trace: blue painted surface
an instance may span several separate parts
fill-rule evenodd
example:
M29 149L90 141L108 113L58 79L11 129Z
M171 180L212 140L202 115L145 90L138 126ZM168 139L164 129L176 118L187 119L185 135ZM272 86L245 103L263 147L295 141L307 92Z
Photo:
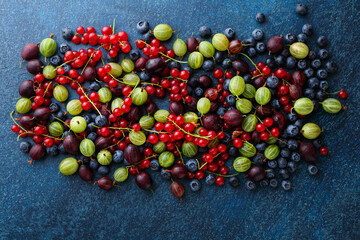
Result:
M2 92L0 96L2 122L1 126L0 209L0 239L113 239L121 237L127 239L257 239L360 239L360 167L358 158L359 148L359 124L358 103L360 74L357 68L360 60L359 47L360 2L355 0L333 1L308 1L310 11L307 17L299 17L294 12L296 1L213 1L202 5L192 1L173 2L169 1L74 1L70 4L63 1L2 1L0 5L1 44L0 67ZM155 185L155 194L139 190L132 179L120 188L105 192L84 182L77 176L66 177L57 175L60 157L45 160L31 165L27 164L28 157L17 150L18 144L10 131L11 121L8 114L14 107L20 82L31 77L23 67L19 69L21 47L29 42L37 42L55 32L58 43L64 42L60 35L62 27L93 26L98 29L102 26L111 24L115 17L117 21L116 29L128 31L131 42L140 37L135 28L136 23L143 19L150 21L152 27L159 23L168 23L175 29L180 29L180 37L185 39L193 32L196 36L199 26L208 25L216 32L221 32L228 27L233 27L240 39L246 39L257 26L263 28L268 36L283 34L289 32L300 33L302 24L310 22L314 27L316 36L327 35L331 42L329 48L332 58L339 62L340 72L329 79L332 93L344 87L350 95L346 102L348 110L338 115L328 115L322 111L314 115L311 119L325 129L325 141L331 150L329 156L320 160L320 174L316 177L309 177L303 163L293 178L294 189L288 193L281 190L265 189L250 192L241 187L234 189L227 185L223 187L205 187L198 193L191 193L187 185L184 202L180 203L169 191L170 183L161 179L159 175L152 174ZM267 18L266 24L260 26L253 18L258 11L264 12Z

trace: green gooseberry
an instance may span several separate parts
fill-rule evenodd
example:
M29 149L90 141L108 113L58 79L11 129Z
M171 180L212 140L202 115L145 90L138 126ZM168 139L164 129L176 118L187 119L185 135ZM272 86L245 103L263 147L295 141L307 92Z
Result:
M247 132L253 132L255 130L256 126L257 122L258 124L258 120L255 115L256 114L251 114L247 116L243 119L242 124L242 129Z
M242 92L242 96L246 98L251 99L255 97L256 91L255 87L251 84L245 84L245 89L243 93Z
M103 165L108 165L112 162L113 158L111 152L107 150L101 150L97 155L97 159L100 164Z
M131 142L135 145L139 146L143 145L146 141L146 136L142 131L134 132L136 131L131 131L129 134L129 138Z
M222 33L218 33L214 35L212 39L212 45L214 46L216 50L221 51L225 51L227 50L229 45L229 41L227 37L223 34Z
M185 55L187 51L187 47L185 42L181 39L177 38L174 43L173 46L173 48L175 55L181 57Z
M160 141L157 142L157 143L153 145L153 151L158 154L159 154L165 151L166 150L166 146L164 142Z
M112 76L116 78L121 76L121 75L123 71L122 67L117 63L111 62L109 63L108 63L111 67L111 71L109 72Z
M48 127L49 133L53 136L58 137L62 135L64 133L64 129L63 124L59 123L61 122L53 121L55 122L50 123Z
M109 88L103 87L98 90L99 100L101 103L105 103L110 102L112 98L112 94Z
M123 71L129 73L133 71L135 67L134 62L130 59L123 59L121 63L121 67Z
M204 41L200 42L200 43L198 47L199 52L205 57L207 58L211 58L213 57L215 53L215 49L213 45L209 42L207 41Z
M75 173L78 169L79 165L76 159L72 157L70 157L62 160L59 165L59 171L64 175L71 175Z
M121 167L117 169L116 169L113 175L113 176L115 180L115 181L120 182L124 182L128 177L128 170L126 168L122 167Z
M245 157L251 158L251 157L255 156L256 152L256 149L254 145L248 142L243 142L243 144L239 149L240 154Z
M54 55L57 49L57 45L55 41L51 38L46 38L41 41L39 48L41 54L45 57L50 57Z
M154 115L155 120L158 122L165 123L167 122L167 118L170 113L166 110L162 109L158 110L157 110Z
M193 69L197 69L201 67L203 65L204 59L203 55L199 52L197 51L195 51L191 53L188 58L188 62L189 66Z
M184 142L182 145L182 152L185 156L190 158L195 156L196 155L198 151L198 147L192 142Z
M69 93L66 87L62 85L57 85L53 90L53 96L57 101L62 102L66 101L68 99L69 95Z
M143 88L135 88L131 95L132 101L133 104L139 106L143 105L147 101L148 97L147 91Z
M239 96L244 92L245 88L245 83L244 79L240 76L234 76L230 81L229 87L229 91L235 96Z
M314 103L310 100L312 99L306 98L301 98L295 101L297 102L294 103L294 107L293 107L295 111L299 114L303 115L307 115L311 113L312 112L314 108Z
M84 132L87 126L86 120L83 117L79 116L75 116L77 117L73 117L70 122L70 129L75 133L79 133Z
M200 98L197 103L197 109L201 114L205 114L209 112L211 107L211 103L210 100L204 97L202 98Z
M26 98L20 98L17 102L15 107L17 112L21 114L24 114L30 111L31 109L31 105L32 103L30 99Z
M165 24L159 24L154 28L153 32L155 37L156 38L161 41L165 41L171 38L173 32L171 27L169 25Z
M267 159L272 160L273 160L279 155L280 151L279 147L276 145L274 144L272 144L268 146L267 147L264 152L264 155Z
M273 144L277 142L277 139L275 138L271 135L269 137L265 142L269 144Z
M93 141L89 139L85 138L81 141L81 142L79 147L80 151L83 155L87 157L91 157L95 152L95 145Z
M193 112L187 112L183 115L184 119L184 123L197 123L199 118L197 114Z
M160 165L161 166L165 168L167 168L173 165L175 158L172 152L168 151L164 151L166 152L162 152L159 156L158 160Z
M313 123L307 123L302 127L301 131L302 135L307 139L314 139L319 138L317 137L321 134L321 130L320 128L317 124Z
M50 65L46 66L43 69L43 74L45 78L50 80L55 78L57 73L54 66Z
M68 113L74 116L79 115L83 110L81 106L81 101L79 100L74 99L67 103L66 108Z
M154 116L153 118L151 115L145 115L140 118L139 123L142 129L150 129L154 126L155 122Z
M233 165L235 170L239 172L245 172L250 169L251 165L251 162L249 158L245 157L238 157L234 160Z
M334 98L328 98L321 102L320 103L325 111L331 114L335 114L339 112L342 108L340 101Z
M236 100L236 105L237 111L238 109L241 113L245 114L249 113L253 109L253 105L251 101L247 99L243 98Z
M127 85L131 87L133 87L137 85L140 81L140 79L138 75L134 73L130 73L126 74L123 78L123 82Z
M115 109L116 108L120 108L121 110L121 106L122 106L124 102L123 99L119 98L115 98L111 103L111 109L112 113Z
M271 93L269 89L265 87L261 87L259 88L258 88L255 94L255 99L258 104L262 105L266 105L271 99Z
M291 44L289 48L290 54L294 57L298 59L302 59L308 56L309 52L309 48L308 47L305 43L300 42L296 42L292 44Z

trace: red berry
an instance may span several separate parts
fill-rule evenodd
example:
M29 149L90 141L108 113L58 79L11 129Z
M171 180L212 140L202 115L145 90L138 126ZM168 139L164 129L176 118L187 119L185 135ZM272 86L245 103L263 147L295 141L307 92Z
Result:
M326 147L321 147L320 150L320 154L323 155L327 155L328 153L328 148Z
M242 143L243 144L241 139L240 138L237 138L233 139L233 145L237 148L238 148L242 147Z
M264 121L264 125L267 127L271 127L273 124L273 119L271 118L266 118Z
M11 130L14 132L19 132L20 129L18 125L14 124L13 126L12 124Z
M265 125L261 123L260 123L256 125L256 131L259 132L264 132L266 129Z
M79 34L84 34L85 30L83 26L80 26L76 28L76 32Z
M215 183L219 186L225 185L224 184L225 182L224 177L220 176L219 176L217 178L216 176Z
M278 137L280 134L280 132L278 128L272 128L271 131L271 135L274 137Z
M269 133L267 132L262 132L260 135L261 140L265 141L269 139Z
M347 92L345 90L341 90L338 94L339 98L344 99L347 97Z

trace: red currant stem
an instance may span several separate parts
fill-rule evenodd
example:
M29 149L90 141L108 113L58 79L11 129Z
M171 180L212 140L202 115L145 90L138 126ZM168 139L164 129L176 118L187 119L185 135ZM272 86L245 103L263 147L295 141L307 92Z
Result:
M53 84L50 82L44 92L43 96L44 98L50 86L51 85Z
M107 127L110 129L119 130L123 130L132 131L132 129L128 128L114 127ZM97 128L101 128L102 127L91 125Z
M252 79L262 76L262 74L259 74L254 76L250 79Z
M181 152L178 147L179 146L175 145L177 150L178 151L183 165L185 165Z
M201 138L208 140L209 140L209 136L202 136L190 133L186 131L178 125L177 124L176 122L170 119L170 120L175 126L179 128L179 130L180 130L186 134L188 134L194 137Z
M240 54L246 57L255 67L260 73L262 73L255 63L254 63L250 57L245 54L241 52L240 53Z
M14 123L20 128L25 131L27 131L27 130L17 123L15 119L14 120L13 115L15 111L13 110L10 114L10 116Z
M31 132L26 131L18 135L17 140L18 142L19 140L22 135L30 133Z
M161 134L159 133L164 133L168 134L168 132L158 131L151 130L147 129L142 129L145 131L156 133Z
M96 52L94 51L93 51L90 56L83 69L81 72L81 76L82 75L85 69L88 65L88 64L92 58L94 53Z
M240 174L240 172L239 172L235 174L229 175L224 175L213 172L207 171L205 172L219 176L226 177L232 177Z
M201 170L204 166L208 164L208 162L205 162L200 168L199 166L199 170ZM198 163L199 163L199 162L198 161Z
M242 44L242 46L251 46L253 44Z
M169 76L168 77L164 77L162 78L171 79L169 78L180 80L186 83L187 83L188 80L180 79L182 78Z
M102 114L101 113L95 105L91 99L90 101L90 99L85 92L80 84L78 82L78 84L82 91L84 95L88 100L94 107L101 117L102 117Z
M55 119L63 123L64 124L70 129L70 127L67 123L56 117L54 117Z
M338 91L333 93L329 93L325 91L323 92L329 95L337 94L343 90L344 89L342 89Z
M132 165L127 166L127 168L129 168L133 166L136 166L141 163L145 160L155 157L159 156L157 154L153 154L155 155L152 155L143 159L140 161Z
M75 61L75 60L81 58L79 57L81 56L77 57L66 62L65 62L62 64L56 67L53 71L55 71L59 68L68 63Z
M147 85L151 85L155 86L162 87L161 85L152 83L145 82L141 82L141 84Z
M122 83L126 85L128 85L126 83L114 77L112 74L108 73L106 74L108 74L114 79L118 82ZM121 77L120 79L122 79Z
M172 60L176 62L183 63L189 63L185 61L180 61L170 57L170 56L167 55L161 52L159 52L159 54L166 57L167 58ZM147 47L150 47L151 45L142 40L139 41L143 42Z
M131 97L132 94L140 82L141 81L138 81L128 96L129 97Z
M22 64L22 63L24 59L22 59L20 63L20 67L18 68L21 68Z
M112 29L113 30L112 32L114 35L115 31L115 19L114 17Z
M48 135L44 134L41 135L49 138L51 138L61 140L63 140L63 137L60 138ZM62 136L65 134L60 135Z
M105 66L105 63L102 57L101 58L103 66Z
M16 100L23 98L20 96L16 98L13 99Z

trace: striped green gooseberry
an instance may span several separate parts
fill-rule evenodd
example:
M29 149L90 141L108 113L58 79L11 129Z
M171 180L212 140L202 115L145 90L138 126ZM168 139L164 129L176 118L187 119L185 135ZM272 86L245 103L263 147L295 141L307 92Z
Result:
M135 67L134 62L130 59L125 59L127 58L123 59L121 63L121 67L123 71L129 73L133 71Z
M53 90L53 96L57 101L62 102L66 101L68 99L69 95L69 93L66 87L62 85L57 85Z
M340 101L334 98L328 98L321 102L320 103L325 111L331 114L335 114L339 112L342 108Z
M204 97L202 98L200 98L197 103L197 109L201 114L205 114L209 112L211 107L211 103L209 99Z
M317 124L313 123L306 123L302 128L300 132L301 132L303 136L307 139L314 139L318 138L321 133L321 129Z
M244 79L240 76L235 76L230 80L229 87L229 91L235 96L239 96L244 92L245 88L245 83Z
M294 57L298 59L302 59L308 56L309 52L309 48L308 47L305 43L300 42L296 42L292 44L291 44L289 48L290 54Z
M109 62L111 63L107 63L111 66L111 71L109 73L116 78L121 76L121 75L123 71L121 65L117 64L119 63Z
M239 172L246 172L251 166L251 162L249 158L245 157L238 157L234 160L233 165L235 170Z
M32 103L30 99L26 98L20 98L17 102L15 107L17 112L21 114L23 114L29 112L31 109L31 105Z
M68 113L74 116L79 115L83 110L81 106L81 101L76 99L69 101L66 106L66 109Z
M107 150L101 150L97 155L97 159L100 164L103 165L109 165L111 163L113 158L111 152Z
M271 99L271 93L269 89L265 87L261 87L259 88L258 88L255 94L255 99L258 104L262 105L266 105Z
M204 41L200 42L200 43L198 47L199 52L205 57L207 58L211 58L213 57L215 53L215 49L213 45L209 42L207 41Z
M185 55L187 51L187 47L185 42L181 39L178 38L178 34L176 39L173 45L173 48L175 55L181 57Z
M154 115L155 120L158 122L165 123L167 122L167 118L170 113L166 110L162 109L158 110L157 110Z
M154 28L153 32L155 37L156 38L161 41L165 41L171 38L173 31L171 27L167 24L159 24Z
M97 93L98 93L99 97L99 101L102 103L106 103L111 101L112 97L112 94L109 88L105 87L103 87L99 89Z
M128 177L128 172L127 168L121 167L117 169L116 169L113 175L115 180L115 181L120 182L124 182Z
M71 175L75 173L78 169L79 165L76 159L72 157L70 157L62 160L59 165L59 171L64 175Z
M188 62L189 66L193 69L197 69L201 67L203 65L204 59L203 55L199 52L197 51L195 51L191 53L188 58Z
M225 51L227 50L229 45L229 41L227 37L223 34L222 33L218 33L214 35L212 39L212 45L214 46L216 50L221 51Z
M303 115L307 115L311 113L312 112L314 108L314 104L311 99L307 98L301 98L295 101L297 102L294 103L294 107L293 107L295 111L299 114Z

